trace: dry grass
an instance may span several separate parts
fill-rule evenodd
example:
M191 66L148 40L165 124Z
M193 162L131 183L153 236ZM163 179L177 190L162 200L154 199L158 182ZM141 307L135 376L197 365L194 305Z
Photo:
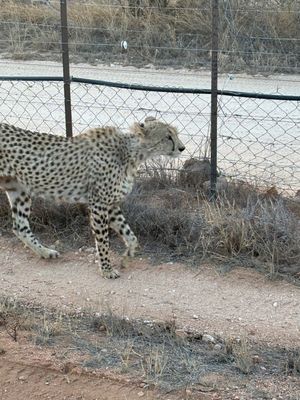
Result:
M186 191L176 185L177 180L172 179L168 188L165 174L160 181L159 170L156 179L153 175L150 180L152 191L147 180L140 183L124 204L124 210L135 232L146 242L158 242L172 249L172 257L182 256L207 258L212 256L221 260L236 260L242 264L260 269L273 278L281 274L288 274L299 280L300 249L299 220L297 214L288 208L289 201L279 196L275 198L267 197L259 191L249 185L234 184L228 186L227 190L220 194L216 203L208 200L206 193Z
M172 170L171 174L162 167L152 171L148 177L143 176L137 183L131 195L127 197L122 207L125 215L144 248L152 253L155 247L157 256L162 253L173 260L183 257L187 262L212 257L228 267L238 264L259 269L272 278L279 276L286 276L299 283L300 246L299 216L295 211L295 204L292 212L289 207L290 202L280 196L268 197L249 185L229 185L226 191L220 194L216 202L210 202L205 192L187 190L179 186L178 172ZM62 204L53 206L52 203L37 199L33 204L32 222L33 230L45 243L54 242L60 250L68 248L79 248L86 245L93 246L93 240L90 232L87 206ZM0 195L0 224L3 232L11 232L10 210L5 195Z
M233 256L237 256L242 254L257 258L270 265L270 274L274 275L278 272L277 267L283 264L291 265L299 262L299 221L287 210L282 199L274 200L269 200L257 198L256 202L249 202L246 207L240 208L234 203L230 202L225 199L215 204L206 203L202 209L204 217L206 229L204 229L200 237L199 246L204 250L204 254L214 252L218 254Z
M202 0L136 1L128 0L111 1L109 7L107 1L84 2L74 1L69 3L70 53L73 61L116 61L137 65L153 64L158 66L205 67L210 64L210 13L207 1ZM294 40L285 40L298 38L299 14L297 0L276 2L269 0L263 6L273 12L262 12L263 8L256 3L250 4L244 0L232 0L220 4L221 27L220 36L220 68L226 71L233 70L274 72L277 70L291 72L289 68L296 66L299 61L298 42ZM15 57L29 57L54 59L60 54L59 11L57 1L50 7L25 4L21 1L1 1L0 14L1 50ZM122 40L127 40L129 47L128 53L122 54L120 44Z
M55 349L54 353L67 372L68 362L85 368L89 371L112 371L136 378L146 387L155 386L168 391L188 388L214 390L221 389L226 381L226 387L236 386L245 387L245 379L247 379L249 391L256 380L271 377L275 380L282 375L299 377L299 352L297 348L287 353L284 349L259 346L247 340L233 337L229 339L215 338L218 344L218 349L202 340L203 334L195 332L177 335L176 320L164 324L118 317L109 311L96 315L84 309L80 314L63 314L54 310L48 310L38 305L28 305L11 299L3 298L0 301L0 333L4 333L13 340L18 341L21 347L28 340L39 346L47 346ZM16 327L13 336L7 327L8 325ZM5 353L4 347L1 354Z
M54 205L49 201L41 199L33 199L32 214L30 219L34 232L43 240L47 242L57 242L58 247L63 246L63 248L80 248L88 243L92 243L92 238L89 226L89 214L86 206L79 204L69 204L63 203ZM0 192L0 221L1 231L6 234L11 232L12 226L10 207L4 192Z

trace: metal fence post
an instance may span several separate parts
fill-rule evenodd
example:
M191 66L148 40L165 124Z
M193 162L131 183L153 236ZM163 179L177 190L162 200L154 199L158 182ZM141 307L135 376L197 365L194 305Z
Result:
M70 85L71 81L70 78L69 59L68 36L67 13L67 0L60 0L61 22L62 49L63 72L64 82L64 91L65 113L65 117L66 135L68 138L72 138L72 121L71 100Z
M215 199L217 194L216 188L217 178L217 129L218 107L218 47L219 25L219 7L218 0L211 0L212 16L211 22L212 26L211 27L212 31L211 38L211 131L210 133L211 161L210 194L212 199Z

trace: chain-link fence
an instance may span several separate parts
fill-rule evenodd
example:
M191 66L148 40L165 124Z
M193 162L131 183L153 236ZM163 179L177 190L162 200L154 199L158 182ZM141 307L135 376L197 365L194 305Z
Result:
M253 182L258 185L274 186L289 193L297 191L300 185L300 139L299 135L300 113L300 96L261 95L223 91L219 96L218 169L226 176ZM210 120L210 90L165 88L122 84L73 78L71 85L73 126L74 135L94 126L116 125L126 130L133 121L141 121L149 114L176 125L186 146L185 157L205 157L209 156ZM61 134L65 133L63 85L62 79L54 78L0 78L0 112L1 120L28 129Z
M211 159L213 193L216 171L216 135L218 170L226 176L253 182L258 185L275 186L289 194L300 189L299 96L264 95L220 91L218 97L215 91L196 89L192 87L209 87L210 75L201 80L208 69L215 78L211 88L216 88L218 71L233 76L240 73L268 74L279 73L271 84L265 79L263 89L259 86L263 78L247 76L246 87L238 80L226 79L222 89L275 92L298 94L294 87L299 84L299 77L285 74L297 73L299 69L299 20L300 12L298 0L267 0L262 3L252 0L117 0L89 0L83 1L49 0L45 1L13 0L6 2L0 0L0 52L21 60L25 58L44 60L43 66L50 67L50 62L63 56L65 87L61 78L24 78L0 77L0 113L2 120L24 127L57 134L65 134L65 120L68 135L75 134L93 126L111 124L126 129L134 121L143 120L149 113L177 126L186 145L185 157L206 157ZM111 68L98 64L110 62L141 67L150 66L148 78L144 77L146 69L135 69L129 81L124 68L119 65L116 80L120 81L172 86L167 88L72 79L70 101L66 94L69 90L68 53L71 61L88 63L72 65L72 73L110 80L112 71L116 71L116 64ZM163 82L161 71L152 67L194 68L190 89L173 88L185 71L173 70L174 79ZM41 63L33 61L25 74L41 74ZM11 72L5 68L6 59L1 59L0 74L5 75ZM214 111L210 108L218 101L218 130ZM183 87L191 77L182 80ZM98 65L98 70L91 66L89 62ZM72 102L72 114L68 106Z

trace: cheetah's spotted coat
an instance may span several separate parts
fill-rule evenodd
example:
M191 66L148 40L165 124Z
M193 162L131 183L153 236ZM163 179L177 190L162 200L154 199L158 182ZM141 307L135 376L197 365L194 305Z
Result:
M124 196L131 191L139 164L150 158L162 155L175 157L185 148L178 138L177 131L174 127L150 117L143 124L135 123L131 132L125 134L116 128L110 127L92 129L70 140L63 137L29 131L5 124L0 124L0 185L6 192L11 206L14 232L26 245L43 258L58 257L58 251L44 247L33 234L30 228L29 221L32 194L70 202L82 202L88 204L91 212L91 225L96 241L96 248L103 277L114 278L120 276L117 270L112 269L109 258L109 226L121 235L127 247L124 260L133 255L137 246L137 240L121 212L119 205Z

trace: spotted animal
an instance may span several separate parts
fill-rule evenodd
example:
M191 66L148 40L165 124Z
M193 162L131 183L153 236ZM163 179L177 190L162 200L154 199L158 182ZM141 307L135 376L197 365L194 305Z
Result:
M129 132L125 133L115 127L93 128L71 139L49 134L33 132L2 123L0 127L0 187L5 190L11 206L13 225L13 231L22 242L42 258L53 258L59 255L56 250L43 246L32 232L29 223L31 204L31 194L69 202L79 202L88 204L90 211L90 224L95 237L97 254L102 275L107 278L118 278L119 272L112 268L109 256L109 228L115 230L124 240L126 248L122 264L127 264L128 258L133 256L138 244L137 239L122 214L119 203L132 189L139 165L148 159L158 156L177 157L185 148L179 139L177 128L148 116L143 124L135 123Z

